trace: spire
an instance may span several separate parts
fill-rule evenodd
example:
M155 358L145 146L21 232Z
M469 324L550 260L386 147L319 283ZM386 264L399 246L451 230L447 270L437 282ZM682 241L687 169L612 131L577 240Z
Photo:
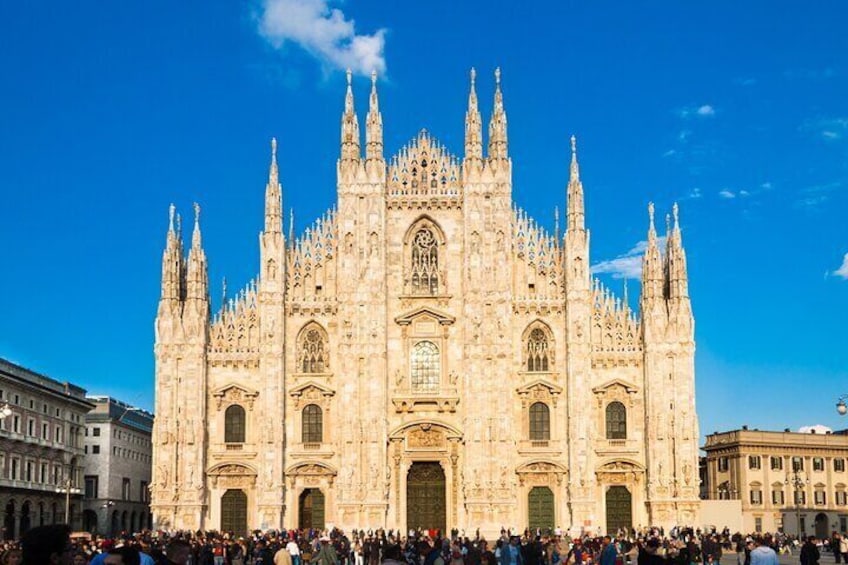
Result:
M290 211L289 235L289 245L292 246L294 245L294 215L293 208L291 208Z
M555 241L558 246L559 244L560 236L559 215L559 211L558 206L555 206L554 215L554 231Z
M366 120L366 159L370 160L372 159L383 160L383 127L377 92L377 74L375 69L371 74L372 85L369 102L369 110Z
M266 186L265 197L265 233L282 233L282 189L279 180L279 174L276 156L277 150L277 143L276 138L271 138L271 159L268 182Z
M205 253L202 247L202 241L199 221L200 213L200 204L194 203L195 221L192 236L192 244L189 252L186 279L186 294L187 300L193 300L208 301L208 278L207 265Z
M576 138L573 134L570 139L571 143L571 154L570 175L567 192L567 230L585 230L585 216L583 187L579 177L579 167L577 157Z
M488 155L489 159L504 159L508 158L507 130L507 119L503 103L503 97L500 84L501 72L499 67L495 69L496 90L495 88L494 106L489 125L489 138Z
M643 300L663 297L663 285L664 279L662 258L661 257L654 222L654 207L653 203L648 203L649 224L647 242L646 248L642 263L642 291L641 295Z
M354 108L354 101L352 89L352 73L349 68L346 73L347 81L347 86L344 111L342 118L341 133L341 160L360 160L360 136L358 120Z
M470 72L470 89L465 122L465 155L466 159L482 159L482 122L478 104L475 84L476 80L476 72L473 67Z
M161 300L164 302L177 302L181 299L182 291L182 251L178 233L175 227L175 207L172 203L169 207L169 225L166 237L166 246L163 255L162 270L161 293Z
M669 300L688 299L688 278L686 262L686 257L682 242L682 236L679 224L679 211L677 203L673 204L673 227L671 227L667 243Z

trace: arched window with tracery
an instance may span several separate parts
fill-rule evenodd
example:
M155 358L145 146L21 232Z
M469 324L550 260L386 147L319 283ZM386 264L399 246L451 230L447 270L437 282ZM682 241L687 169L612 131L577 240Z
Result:
M226 443L244 443L246 434L246 416L244 408L238 404L233 404L226 409L225 414L225 419L224 434Z
M321 443L323 440L323 420L322 409L317 405L311 404L304 407L302 414L302 443Z
M327 372L328 363L326 338L324 333L317 324L312 324L305 329L302 333L300 341L300 368L302 373L323 373Z
M420 341L414 345L412 352L411 365L411 387L414 392L437 392L439 388L440 378L440 354L438 346L430 341Z
M528 372L545 372L549 371L549 344L547 335L543 329L536 327L531 330L526 343L526 366Z
M546 441L550 439L550 412L548 406L542 402L536 402L530 406L529 413L529 435L531 441Z
M438 241L431 227L422 227L415 232L411 244L411 288L412 294L421 295L437 295L439 288L439 270Z
M606 408L606 439L627 439L627 418L625 405L620 402L614 401L608 404Z

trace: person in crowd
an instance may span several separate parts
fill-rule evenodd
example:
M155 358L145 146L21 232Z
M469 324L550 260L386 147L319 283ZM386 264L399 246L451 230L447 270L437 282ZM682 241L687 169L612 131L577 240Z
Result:
M516 535L511 535L508 542L505 541L501 548L500 557L500 565L524 565L522 553L520 545L520 536Z
M616 562L618 554L615 544L612 543L611 537L607 535L603 537L599 561L600 565L616 565Z
M801 565L818 565L820 558L820 552L817 545L815 536L808 536L801 549L800 560Z
M405 563L400 545L394 543L387 545L386 550L385 548L382 564L385 565L407 565Z
M1 557L0 562L3 565L21 565L23 559L21 550L17 548L11 548L2 553L2 559Z
M273 561L274 565L293 565L292 557L290 553L286 547L281 547L274 555Z
M751 565L778 565L778 557L772 546L774 540L769 536L761 537L757 536L753 540L754 547L750 553L750 561Z
M70 539L70 526L55 524L32 528L25 533L21 539L22 561L24 565L72 565L74 549Z
M331 544L331 537L324 535L319 539L320 543L320 548L312 558L311 563L318 565L339 565L339 559L336 551Z
M108 551L104 560L104 565L141 565L140 551L136 548L128 545L122 545L124 546L114 548Z

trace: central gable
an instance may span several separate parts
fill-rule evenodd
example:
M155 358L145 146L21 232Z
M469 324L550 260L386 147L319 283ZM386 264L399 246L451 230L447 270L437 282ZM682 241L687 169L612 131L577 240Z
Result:
M444 146L430 136L424 129L393 157L388 168L388 186L390 195L458 196L461 191L461 167L459 159L448 152Z

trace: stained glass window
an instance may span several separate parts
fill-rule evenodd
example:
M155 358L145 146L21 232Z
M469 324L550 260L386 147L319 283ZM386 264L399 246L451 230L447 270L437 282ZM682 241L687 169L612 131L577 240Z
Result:
M627 439L626 413L626 408L621 402L615 401L608 404L606 408L606 439Z
M413 238L412 245L411 278L412 294L438 295L439 276L438 271L438 244L431 229L423 228L416 232Z
M321 331L314 327L307 330L302 338L301 345L301 369L303 373L324 373L327 365L324 339Z
M529 415L529 432L531 441L545 441L550 439L550 415L548 406L541 402L536 402L530 406Z
M420 341L413 347L411 363L411 385L414 392L434 392L438 391L440 378L440 355L438 347L433 343L429 341Z
M545 372L549 370L548 353L548 341L545 332L540 328L534 328L530 333L527 343L527 371L532 372Z
M225 412L225 442L230 443L243 443L245 440L245 413L244 408L239 405L235 404L228 407Z
M304 407L302 414L302 439L303 443L321 443L323 439L323 426L322 411L320 407L314 404L311 404Z

